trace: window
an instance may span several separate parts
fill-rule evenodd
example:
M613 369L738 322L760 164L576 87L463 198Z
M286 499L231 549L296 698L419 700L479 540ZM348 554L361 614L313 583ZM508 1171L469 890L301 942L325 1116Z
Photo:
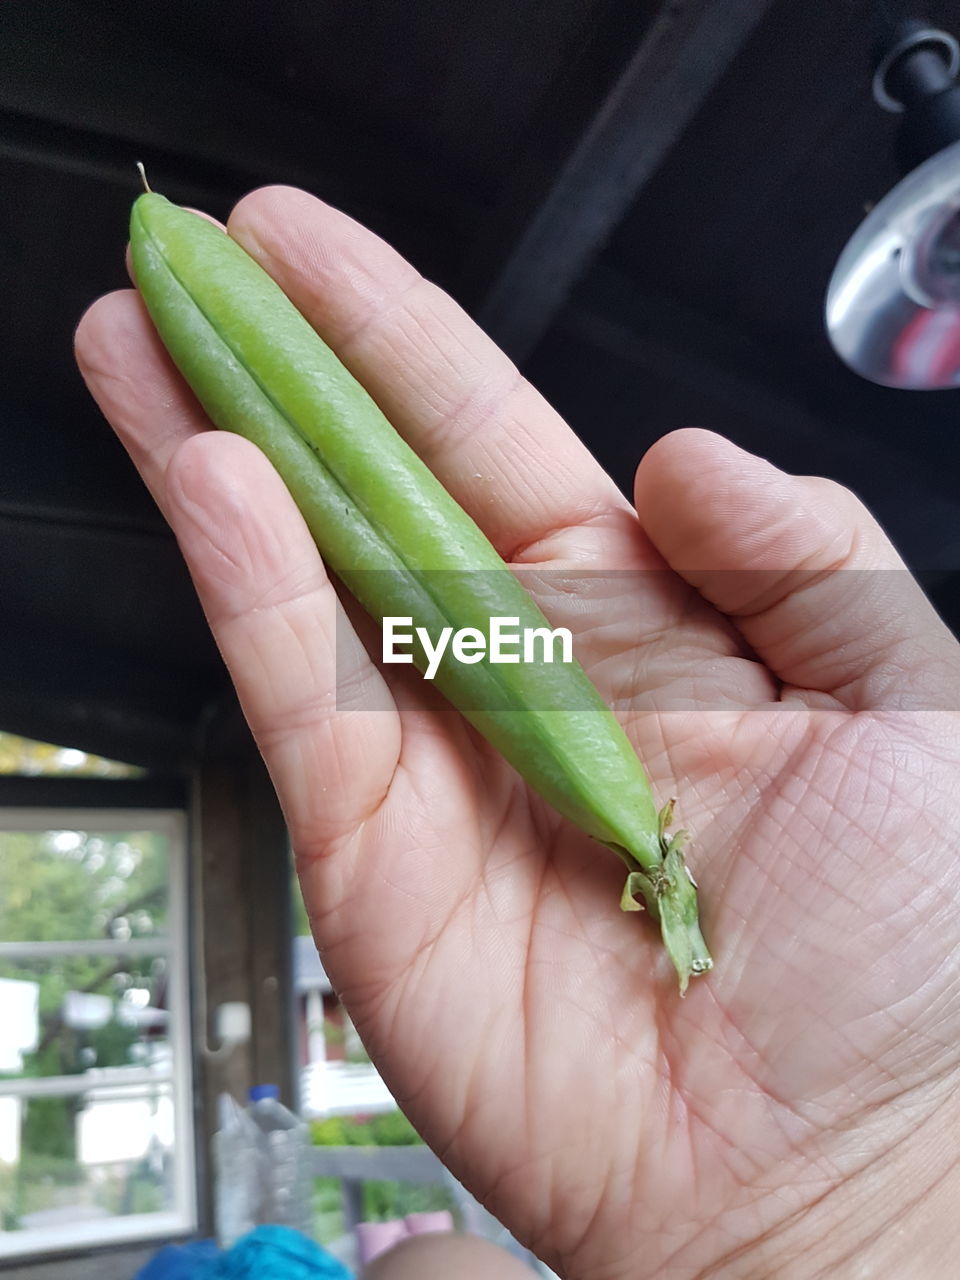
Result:
M14 1255L189 1232L195 1225L186 920L185 814L173 809L0 809L0 1259Z

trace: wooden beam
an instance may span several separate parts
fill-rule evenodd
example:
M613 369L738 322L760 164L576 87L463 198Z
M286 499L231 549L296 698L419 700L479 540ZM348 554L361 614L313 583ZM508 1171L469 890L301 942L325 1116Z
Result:
M0 809L19 808L75 808L186 809L187 787L185 779L177 776L134 778L59 777L51 776L0 776Z
M328 1176L360 1181L375 1181L394 1180L406 1183L448 1185L449 1178L441 1161L429 1147L422 1145L405 1145L393 1147L313 1147L310 1153L310 1172L313 1177Z
M279 804L255 744L231 694L212 714L204 728L201 766L196 774L192 810L195 1006L195 1068L201 1105L197 1123L201 1225L205 1230L213 1226L213 1172L209 1162L210 1141L218 1125L218 1097L224 1091L243 1104L252 1084L276 1083L286 1106L297 1108L293 1029L292 946L289 899L291 871L287 834ZM219 1004L236 1001L248 1005L251 1012L251 1041L231 1048L217 1043L214 1017Z
M195 753L196 721L212 694L227 681L145 661L131 661L129 656L103 647L86 646L74 639L19 628L6 618L0 633L0 729L38 740L76 748L120 761L174 774L190 769Z
M163 1245L180 1241L161 1240L147 1244L127 1245L105 1248L100 1246L39 1259L24 1258L5 1265L14 1268L9 1273L12 1280L62 1280L66 1275L72 1280L131 1280L150 1260Z
M537 165L536 152L550 141L537 137L513 184L504 192L483 239L476 246L466 274L467 290L478 259L496 264L488 270L486 289L474 310L480 323L515 360L522 362L536 346L573 289L637 195L688 126L774 1L768 0L677 0L664 4L614 84L584 124L555 172L538 191L525 190L524 168Z

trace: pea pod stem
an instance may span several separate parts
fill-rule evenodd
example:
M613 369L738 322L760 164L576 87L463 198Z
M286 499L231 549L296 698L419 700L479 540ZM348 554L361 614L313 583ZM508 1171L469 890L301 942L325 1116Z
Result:
M131 246L136 282L163 343L215 426L246 436L263 451L287 485L327 564L375 619L408 615L434 635L443 627L486 629L492 616L518 617L521 628L551 627L545 616L484 535L398 433L266 272L219 228L148 190L136 200L131 217ZM496 665L485 659L473 665L442 661L435 682L446 696L520 774L566 818L620 856L629 871L621 905L629 911L645 907L657 921L682 985L713 965L698 925L697 893L684 863L681 834L666 836L673 804L658 812L649 783L629 739L578 663Z

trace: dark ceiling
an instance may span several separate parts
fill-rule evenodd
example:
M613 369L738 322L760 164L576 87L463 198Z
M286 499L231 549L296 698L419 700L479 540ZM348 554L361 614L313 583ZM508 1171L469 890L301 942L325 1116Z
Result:
M82 385L71 358L72 327L95 295L125 282L121 260L138 159L168 196L222 215L251 186L278 181L302 184L366 222L466 305L519 362L625 487L644 448L670 427L708 425L791 470L830 475L856 489L878 515L951 624L960 630L960 442L956 393L897 393L861 382L832 356L822 329L823 296L834 260L867 208L894 184L894 120L872 104L867 63L878 2L772 0L416 0L169 0L69 3L6 0L0 9L0 236L5 304L0 317L0 727L167 769L188 763L201 719L226 682L173 541ZM922 16L960 30L958 5L929 3Z

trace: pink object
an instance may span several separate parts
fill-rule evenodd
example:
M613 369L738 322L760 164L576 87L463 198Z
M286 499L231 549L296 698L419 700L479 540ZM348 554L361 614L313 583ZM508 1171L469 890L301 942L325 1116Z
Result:
M407 1225L403 1220L391 1220L383 1222L358 1223L355 1229L361 1270L375 1258L409 1235Z
M454 1225L452 1214L448 1211L426 1211L408 1215L405 1219L405 1224L410 1235L416 1235L434 1232L444 1232L453 1231Z

